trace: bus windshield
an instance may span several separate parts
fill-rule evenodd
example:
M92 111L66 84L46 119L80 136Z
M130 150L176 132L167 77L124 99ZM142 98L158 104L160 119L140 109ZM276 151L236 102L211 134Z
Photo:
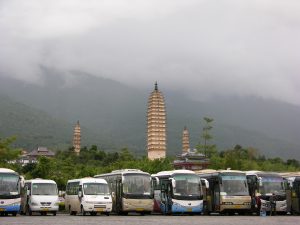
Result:
M56 184L50 183L33 183L32 186L32 195L58 195L57 186Z
M200 197L201 191L200 184L200 180L199 176L192 174L177 174L173 177L176 183L176 187L174 188L173 189L174 197L177 198L186 198L187 196L187 199L199 199Z
M264 195L269 194L284 194L284 190L283 179L280 177L262 177L262 186L260 186L260 193Z
M223 192L223 195L240 196L244 196L249 195L246 176L240 175L222 175L221 177L222 181L220 187L220 191Z
M151 189L151 181L150 176L138 174L133 174L127 175L129 174L125 175L124 174L123 185L123 193L127 194L142 195L150 195Z
M85 195L109 195L109 192L108 185L104 183L84 183L83 186L83 190Z
M19 176L15 174L4 173L0 173L0 195L18 195L19 193Z

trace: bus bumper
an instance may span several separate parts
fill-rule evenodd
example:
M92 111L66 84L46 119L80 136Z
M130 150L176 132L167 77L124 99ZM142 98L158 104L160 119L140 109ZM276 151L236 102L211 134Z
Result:
M203 202L199 204L195 205L184 205L176 203L173 202L172 209L172 213L202 213L203 211Z
M0 213L3 212L19 212L20 210L20 206L19 204L17 205L12 205L4 206L0 206Z

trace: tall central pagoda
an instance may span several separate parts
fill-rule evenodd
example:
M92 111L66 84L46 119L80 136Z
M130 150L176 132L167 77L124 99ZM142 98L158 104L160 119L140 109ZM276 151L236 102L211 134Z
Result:
M147 144L148 158L151 160L162 158L165 158L166 154L166 112L163 94L158 90L158 86L156 81L154 91L150 95L148 101L147 124Z

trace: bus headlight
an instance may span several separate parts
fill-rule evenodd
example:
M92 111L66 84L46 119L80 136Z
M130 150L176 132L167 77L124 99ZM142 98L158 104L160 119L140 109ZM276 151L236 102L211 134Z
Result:
M233 203L231 202L222 202L222 205L233 205Z
M11 204L9 205L11 206L17 206L21 204L16 202Z

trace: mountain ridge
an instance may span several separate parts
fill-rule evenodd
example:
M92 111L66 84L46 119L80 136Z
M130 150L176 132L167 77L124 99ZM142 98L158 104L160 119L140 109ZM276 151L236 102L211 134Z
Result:
M117 150L126 147L140 155L146 155L146 114L148 97L154 86L150 85L149 90L143 91L109 79L104 79L76 71L68 72L71 78L66 82L64 73L47 68L43 68L44 85L29 84L0 76L0 92L19 102L45 112L55 118L59 118L71 124L78 120L84 126L93 133L95 137L93 143L98 144L104 148ZM206 102L191 100L179 92L175 92L159 86L164 95L167 109L168 143L168 155L178 154L181 150L181 138L183 127L187 126L189 130L192 148L198 144L203 124L202 117L207 116L214 118L213 130L214 140L220 150L232 148L236 143L246 147L253 147L259 149L261 153L271 156L277 156L285 158L291 157L299 159L299 142L294 140L300 133L297 120L294 124L299 108L287 105L274 101L270 111L270 101L252 98L230 99L219 98ZM280 121L278 128L282 132L276 131L270 132L278 126L272 125L273 121ZM290 127L294 135L289 134L283 135ZM289 114L289 118L281 117L289 111L295 111ZM265 120L265 127L259 125ZM73 131L72 125L69 132ZM279 118L285 118L284 122ZM283 104L284 110L280 108Z

